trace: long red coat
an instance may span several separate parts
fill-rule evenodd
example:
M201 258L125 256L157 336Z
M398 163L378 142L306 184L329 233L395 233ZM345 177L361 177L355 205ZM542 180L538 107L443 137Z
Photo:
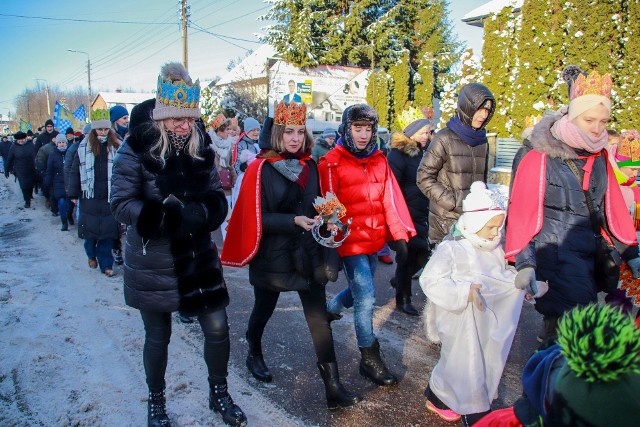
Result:
M365 159L358 159L341 146L337 146L320 159L319 169L321 192L324 196L328 192L335 194L341 203L345 205L347 211L345 219L352 218L351 233L342 245L337 249L341 257L365 254L373 254L380 250L386 241L403 240L407 241L417 234L401 191L383 153L378 150Z

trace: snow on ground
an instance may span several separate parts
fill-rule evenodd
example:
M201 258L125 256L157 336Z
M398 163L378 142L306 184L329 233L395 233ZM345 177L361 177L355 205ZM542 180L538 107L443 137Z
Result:
M61 232L59 218L50 216L43 206L43 199L39 194L32 204L33 209L24 209L18 185L12 178L0 182L0 394L0 426L145 426L147 391L142 363L143 327L138 311L124 305L121 277L108 278L89 268L75 225L67 232ZM173 328L167 375L167 397L169 414L174 427L223 425L220 416L208 410L207 370L201 355L201 337L189 333L185 326L175 322ZM304 424L270 402L237 374L230 366L229 381L231 394L248 416L250 426L294 426Z

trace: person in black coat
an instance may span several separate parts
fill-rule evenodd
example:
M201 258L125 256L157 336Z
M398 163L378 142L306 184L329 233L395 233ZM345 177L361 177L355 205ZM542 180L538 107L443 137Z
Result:
M310 233L316 213L313 202L320 193L317 165L310 156L312 140L305 126L306 110L304 104L291 103L287 106L283 102L277 106L272 131L268 120L263 129L264 136L270 131L270 148L262 151L246 170L237 203L234 207L227 234L234 237L225 242L222 255L223 264L236 265L233 259L242 259L249 264L249 279L254 288L255 299L246 334L249 350L245 365L258 381L271 382L273 377L263 358L262 337L266 326L275 309L281 291L298 291L317 357L317 365L325 384L327 404L330 409L352 406L362 399L346 391L340 382L332 334L326 309L325 286L327 279L323 272L323 252ZM261 200L257 221L260 226L255 227L256 201ZM253 256L243 256L247 249Z
M112 249L114 239L118 238L118 226L110 210L109 201L113 160L120 143L115 133L110 128L110 120L94 120L91 124L92 130L80 144L73 158L68 181L66 185L69 198L74 202L79 198L78 236L84 240L84 248L88 258L89 268L95 268L99 266L102 273L109 277L114 275Z
M166 415L165 378L171 329L171 313L177 311L187 316L196 316L204 334L204 358L207 366L210 389L209 407L222 415L224 422L233 426L245 426L247 421L243 412L233 401L227 389L227 368L230 351L229 332L226 310L229 299L216 246L211 239L211 233L219 227L229 211L214 162L214 154L196 120L200 116L198 82L193 83L185 68L178 62L163 65L158 83L157 99L147 100L132 109L128 138L116 156L113 169L111 208L117 221L127 226L124 254L124 291L126 304L140 310L146 333L143 354L146 379L149 389L148 426L169 426L169 420ZM174 93L176 83L190 102L184 102L168 97Z
M14 135L15 143L10 147L5 168L5 177L9 177L10 172L16 176L19 182L25 204L24 208L30 208L31 199L33 198L33 189L36 179L35 161L36 151L33 143L26 140L26 134L20 131Z
M67 198L67 193L65 188L64 173L64 162L68 140L65 135L60 134L56 136L56 147L49 155L46 173L44 180L44 185L51 189L53 199L57 205L62 225L61 231L67 231L69 223L73 224L73 219L71 214L70 203Z
M2 160L2 163L3 167L1 172L4 173L4 165L6 165L7 160L10 148L12 144L12 142L8 140L8 136L2 136L2 138L0 142L0 156Z
M391 148L387 156L388 162L402 191L417 233L407 244L408 251L397 251L396 256L397 265L394 277L391 281L391 285L396 288L396 306L398 310L413 316L419 316L419 311L411 304L411 284L412 276L426 264L430 253L430 247L428 239L429 227L429 200L417 186L417 171L432 135L434 127L431 121L427 119L420 119L410 124L401 132L393 132L390 143Z

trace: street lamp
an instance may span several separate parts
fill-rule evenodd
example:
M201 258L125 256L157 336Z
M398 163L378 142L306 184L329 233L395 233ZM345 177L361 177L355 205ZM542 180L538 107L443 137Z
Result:
M92 93L91 88L90 67L90 57L88 52L78 50L68 49L69 52L78 53L84 54L87 55L87 64L88 86L88 108L86 112L87 116L91 115L90 114L91 109Z
M47 108L49 119L51 116L50 105L49 90L48 81L45 79L38 78L34 78L34 80L39 81L43 81L45 82L46 94L47 104Z

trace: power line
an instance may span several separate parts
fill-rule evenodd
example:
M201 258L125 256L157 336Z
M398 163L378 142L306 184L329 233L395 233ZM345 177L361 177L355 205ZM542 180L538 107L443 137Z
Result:
M78 22L91 23L98 23L121 24L146 25L168 25L168 23L158 22L131 21L102 20L74 19L76 18L62 18L48 17L30 16L7 14L0 13L0 16L12 17L16 18L29 19L38 19L42 20L63 21Z
M258 41L239 38L233 37L211 32L197 24L192 21L188 21L199 31L196 32L203 32L211 35L223 41L245 50L251 50L225 39L228 39L242 41L251 43L260 44L264 44Z

